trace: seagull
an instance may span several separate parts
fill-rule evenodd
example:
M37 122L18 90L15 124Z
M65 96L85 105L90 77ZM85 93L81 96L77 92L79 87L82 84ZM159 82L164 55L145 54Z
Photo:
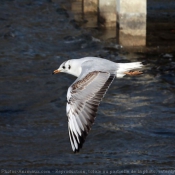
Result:
M59 68L52 72L55 74L62 72L78 77L68 89L67 96L67 104L66 109L68 120L68 129L71 146L74 153L78 152L82 147L95 119L98 107L101 101L115 77L121 78L125 75L138 75L142 73L141 71L130 71L134 69L139 69L143 66L141 62L123 63L116 63L106 59L95 57L86 57L78 59L73 59L66 61L61 64Z

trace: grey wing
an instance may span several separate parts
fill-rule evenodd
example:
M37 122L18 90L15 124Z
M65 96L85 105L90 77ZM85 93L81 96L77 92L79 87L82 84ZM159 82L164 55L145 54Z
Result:
M80 148L82 148L83 142L84 144L85 139L89 132L94 121L98 107L107 90L111 84L115 77L116 76L108 72L94 71L89 73L81 79L80 79L71 85L68 90L67 97L68 102L67 103L68 128L71 145L74 152L78 152Z

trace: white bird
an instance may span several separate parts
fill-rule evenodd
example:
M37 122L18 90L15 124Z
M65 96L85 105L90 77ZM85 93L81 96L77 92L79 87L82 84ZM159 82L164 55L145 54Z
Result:
M82 146L90 130L96 116L97 109L101 101L109 87L113 81L115 77L122 78L125 74L132 75L137 75L143 73L139 71L134 71L130 72L130 70L137 69L141 68L143 66L141 62L125 63L116 63L105 59L94 57L84 57L86 58L75 59L69 60L62 63L58 69L52 73L55 74L61 72L67 73L78 77L68 89L67 96L67 106L66 108L68 120L68 128L71 146L74 152L78 152Z

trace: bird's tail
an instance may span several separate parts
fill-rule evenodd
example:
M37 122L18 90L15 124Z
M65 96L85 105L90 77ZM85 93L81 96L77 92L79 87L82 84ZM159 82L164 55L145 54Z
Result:
M142 73L141 71L137 71L136 69L138 69L142 68L143 64L140 62L133 62L131 63L116 63L117 67L116 76L117 78L121 78L127 74L128 75L137 75ZM134 71L130 71L132 70L136 70Z

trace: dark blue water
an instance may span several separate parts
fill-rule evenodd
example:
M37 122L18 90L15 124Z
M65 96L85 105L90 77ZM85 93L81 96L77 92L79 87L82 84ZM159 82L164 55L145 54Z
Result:
M98 42L93 40L90 33L80 27L72 20L72 16L64 10L65 1L60 1L2 0L0 4L0 75L0 163L1 173L12 174L25 174L25 171L30 170L29 174L35 173L56 174L66 174L70 173L81 174L175 174L175 90L175 52L162 53L132 53L106 48L106 42ZM67 128L66 105L66 94L68 88L75 78L69 75L63 74L51 76L52 71L59 67L62 62L68 59L80 58L86 56L98 56L115 61L123 62L138 61L143 61L148 64L144 67L144 74L136 77L125 77L122 79L116 79L109 90L101 104L98 111L97 117L91 131L88 136L82 150L76 154L72 152L69 140Z

